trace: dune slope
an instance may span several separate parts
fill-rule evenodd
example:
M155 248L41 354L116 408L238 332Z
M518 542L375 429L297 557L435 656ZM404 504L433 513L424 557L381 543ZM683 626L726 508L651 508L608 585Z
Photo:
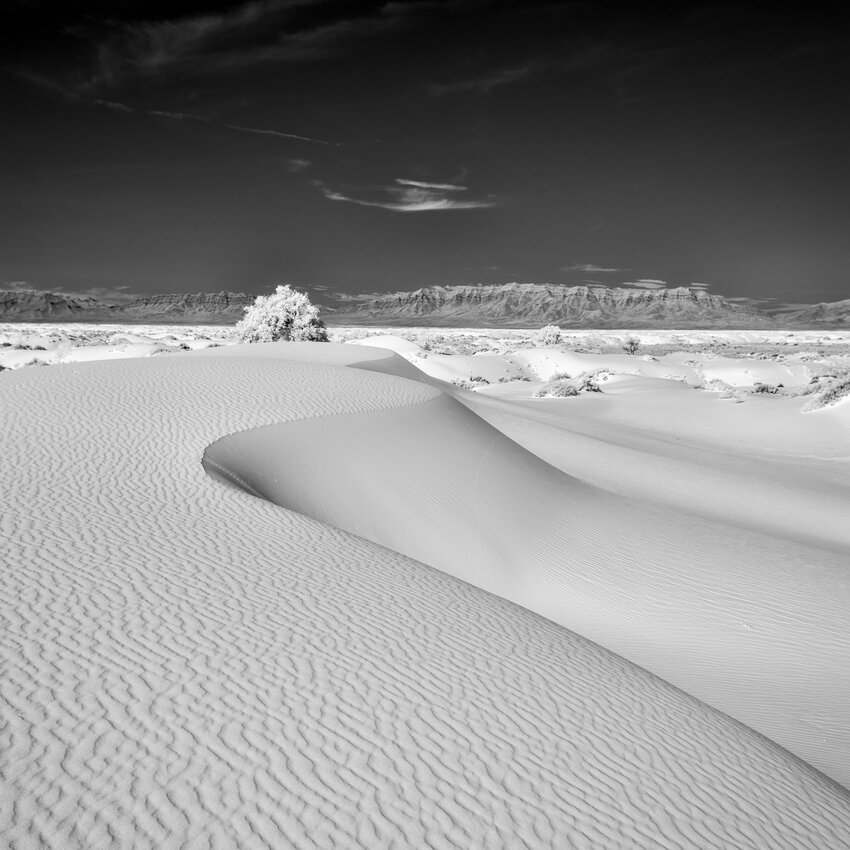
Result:
M625 401L616 397L617 387L606 386L605 394L573 400L504 400L481 393L459 392L456 396L475 413L551 465L583 481L630 498L765 533L770 536L830 548L850 559L850 455L850 430L829 411L817 421L800 413L798 400L772 399L768 403L734 406L709 394L701 395L675 384L640 391ZM760 447L770 446L774 455Z
M350 414L278 425L224 437L204 453L208 469L262 497L373 540L528 607L620 653L764 733L844 783L850 784L850 737L844 721L850 714L850 629L846 555L636 503L591 487L550 467L446 395L419 405L373 414Z
M0 728L0 836L9 847L258 847L460 847L833 848L850 844L850 801L844 790L761 736L587 640L531 612L364 539L214 481L201 467L204 449L224 436L285 422L339 422L371 412L379 429L386 410L423 410L442 400L436 390L396 377L343 368L337 348L322 346L325 365L285 361L293 349L278 347L242 356L187 356L60 366L1 376L2 520ZM327 468L324 485L330 493L343 485L344 470Z

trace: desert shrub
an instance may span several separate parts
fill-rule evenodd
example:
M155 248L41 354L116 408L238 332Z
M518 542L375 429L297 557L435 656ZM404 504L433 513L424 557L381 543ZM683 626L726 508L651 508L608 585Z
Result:
M278 285L274 294L267 296L258 296L253 304L245 308L245 316L236 325L237 338L243 342L305 341L328 342L328 335L323 321L319 318L318 311L305 294L295 291L288 285Z
M632 355L636 354L640 347L640 341L634 337L630 337L624 342L622 346L622 350L627 354Z
M601 393L602 391L597 380L597 375L587 375L580 378L578 389L583 392L596 392Z
M548 397L574 397L583 392L603 392L597 379L600 375L603 381L607 378L607 373L600 372L580 375L576 379L564 374L557 375L542 385L539 390L535 393L535 397L541 398Z
M474 390L482 386L489 384L489 382L481 378L477 379L474 378L467 380L459 378L451 379L451 384L457 387L470 390Z
M550 381L545 384L535 393L535 397L541 398L548 397L573 397L579 395L579 390L570 380L563 379Z
M543 347L553 346L557 345L562 341L562 337L560 327L555 325L547 325L540 329L535 339L536 345Z
M803 409L807 413L829 407L850 396L850 378L845 378L830 385L823 390L806 404Z
M783 388L783 384L771 385L759 382L753 384L752 392L756 394L779 394L781 388Z

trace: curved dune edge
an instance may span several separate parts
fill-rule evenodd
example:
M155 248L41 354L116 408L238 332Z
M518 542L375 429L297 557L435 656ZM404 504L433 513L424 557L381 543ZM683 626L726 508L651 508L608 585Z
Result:
M0 385L2 476L0 526L8 569L1 571L2 629L0 834L11 847L508 847L825 848L850 844L850 802L845 791L762 737L592 643L522 608L367 541L211 481L198 462L205 447L224 435L283 421L330 422L333 415L428 405L436 393L413 382L358 370L277 360L287 347L275 347L262 355L107 362L4 375Z
M643 506L598 490L547 466L446 395L409 407L275 425L222 438L204 452L206 468L270 501L357 534L525 606L609 648L772 738L842 783L850 785L850 667L850 629L845 557L837 554Z

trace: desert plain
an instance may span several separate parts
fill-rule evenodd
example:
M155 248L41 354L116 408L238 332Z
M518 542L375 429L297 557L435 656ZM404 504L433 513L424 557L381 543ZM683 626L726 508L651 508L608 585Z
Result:
M850 839L850 331L571 331L545 338L533 330L332 328L331 343L234 344L232 329L209 327L0 325L0 436L3 562L0 700L0 837L13 848L401 847L840 848Z

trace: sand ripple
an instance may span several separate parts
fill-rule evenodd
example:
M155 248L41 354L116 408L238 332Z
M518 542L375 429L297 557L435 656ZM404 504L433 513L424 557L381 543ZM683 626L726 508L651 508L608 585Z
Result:
M9 848L551 847L708 847L833 848L850 845L850 809L846 792L757 735L601 648L517 606L364 540L212 481L199 465L205 447L223 435L284 421L428 403L436 391L397 378L325 366L259 359L178 357L59 367L1 377L2 535L0 723L0 836Z

